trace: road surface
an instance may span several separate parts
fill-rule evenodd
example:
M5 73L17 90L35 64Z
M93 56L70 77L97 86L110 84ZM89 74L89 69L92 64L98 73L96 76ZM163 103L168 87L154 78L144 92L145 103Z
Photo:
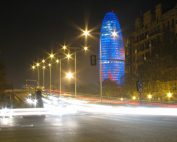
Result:
M116 115L109 115L83 112L79 113L62 116L46 116L45 119L33 116L28 118L18 117L14 118L9 125L4 125L3 126L1 122L0 131L0 142L177 142L177 117L173 116L154 116Z

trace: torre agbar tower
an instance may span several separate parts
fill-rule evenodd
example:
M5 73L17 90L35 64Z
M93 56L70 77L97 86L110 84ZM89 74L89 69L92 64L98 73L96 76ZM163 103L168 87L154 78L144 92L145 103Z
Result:
M112 12L108 12L105 16L102 23L100 39L99 58L100 75L102 80L103 81L108 79L114 81L119 85L122 85L124 82L125 61L125 54L124 50L123 39L121 30L119 22L117 16Z

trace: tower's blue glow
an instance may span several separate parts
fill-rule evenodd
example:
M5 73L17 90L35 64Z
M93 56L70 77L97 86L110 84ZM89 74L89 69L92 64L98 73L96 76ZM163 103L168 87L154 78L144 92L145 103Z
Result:
M101 71L102 81L109 79L115 81L120 85L123 84L124 80L125 61L125 57L123 41L121 29L118 20L117 16L112 12L108 12L105 16L102 23L100 39L100 44L99 55L100 59ZM101 56L100 54L101 52Z

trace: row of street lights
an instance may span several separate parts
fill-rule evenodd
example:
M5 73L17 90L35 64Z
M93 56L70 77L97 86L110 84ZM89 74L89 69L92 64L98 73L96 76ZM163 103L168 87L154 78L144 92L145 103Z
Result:
M174 95L170 92L169 91L166 95L166 97L170 100L173 96ZM147 97L148 100L152 100L153 97L152 94L148 94ZM132 100L137 100L138 98L136 96L132 96Z
M63 51L67 51L68 52L63 54L66 55L62 58L56 58L56 54L58 53L50 53L48 58L46 59L42 59L41 62L38 62L32 65L32 71L37 70L37 85L40 86L41 86L40 81L40 68L42 68L42 88L45 88L45 69L47 68L46 64L48 59L50 60L48 64L49 70L49 90L51 94L52 86L52 66L54 60L56 64L59 64L59 85L60 95L62 91L62 79L61 81L62 75L62 60L66 59L69 60L71 59L73 54L74 54L74 73L70 72L67 72L66 74L66 78L69 79L69 80L74 78L74 82L75 86L74 93L75 97L77 94L77 52L83 51L82 50L82 49L77 51L76 50L72 53L70 53L70 49L65 45L63 45L62 49ZM86 29L82 31L82 36L84 36L86 40L89 35L90 37L90 31L89 31ZM87 50L88 52L88 47L84 45L83 49L86 53Z

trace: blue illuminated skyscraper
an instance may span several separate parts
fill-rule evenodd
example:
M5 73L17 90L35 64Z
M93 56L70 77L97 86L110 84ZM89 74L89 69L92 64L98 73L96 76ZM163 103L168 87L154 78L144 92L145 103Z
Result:
M100 39L100 46L99 53L100 61L99 59L100 67L101 71L100 71L102 79L102 81L109 79L115 81L116 81L116 83L120 85L123 84L124 80L125 62L125 54L124 50L123 39L121 30L119 22L117 16L112 12L107 12L105 16L102 23Z

